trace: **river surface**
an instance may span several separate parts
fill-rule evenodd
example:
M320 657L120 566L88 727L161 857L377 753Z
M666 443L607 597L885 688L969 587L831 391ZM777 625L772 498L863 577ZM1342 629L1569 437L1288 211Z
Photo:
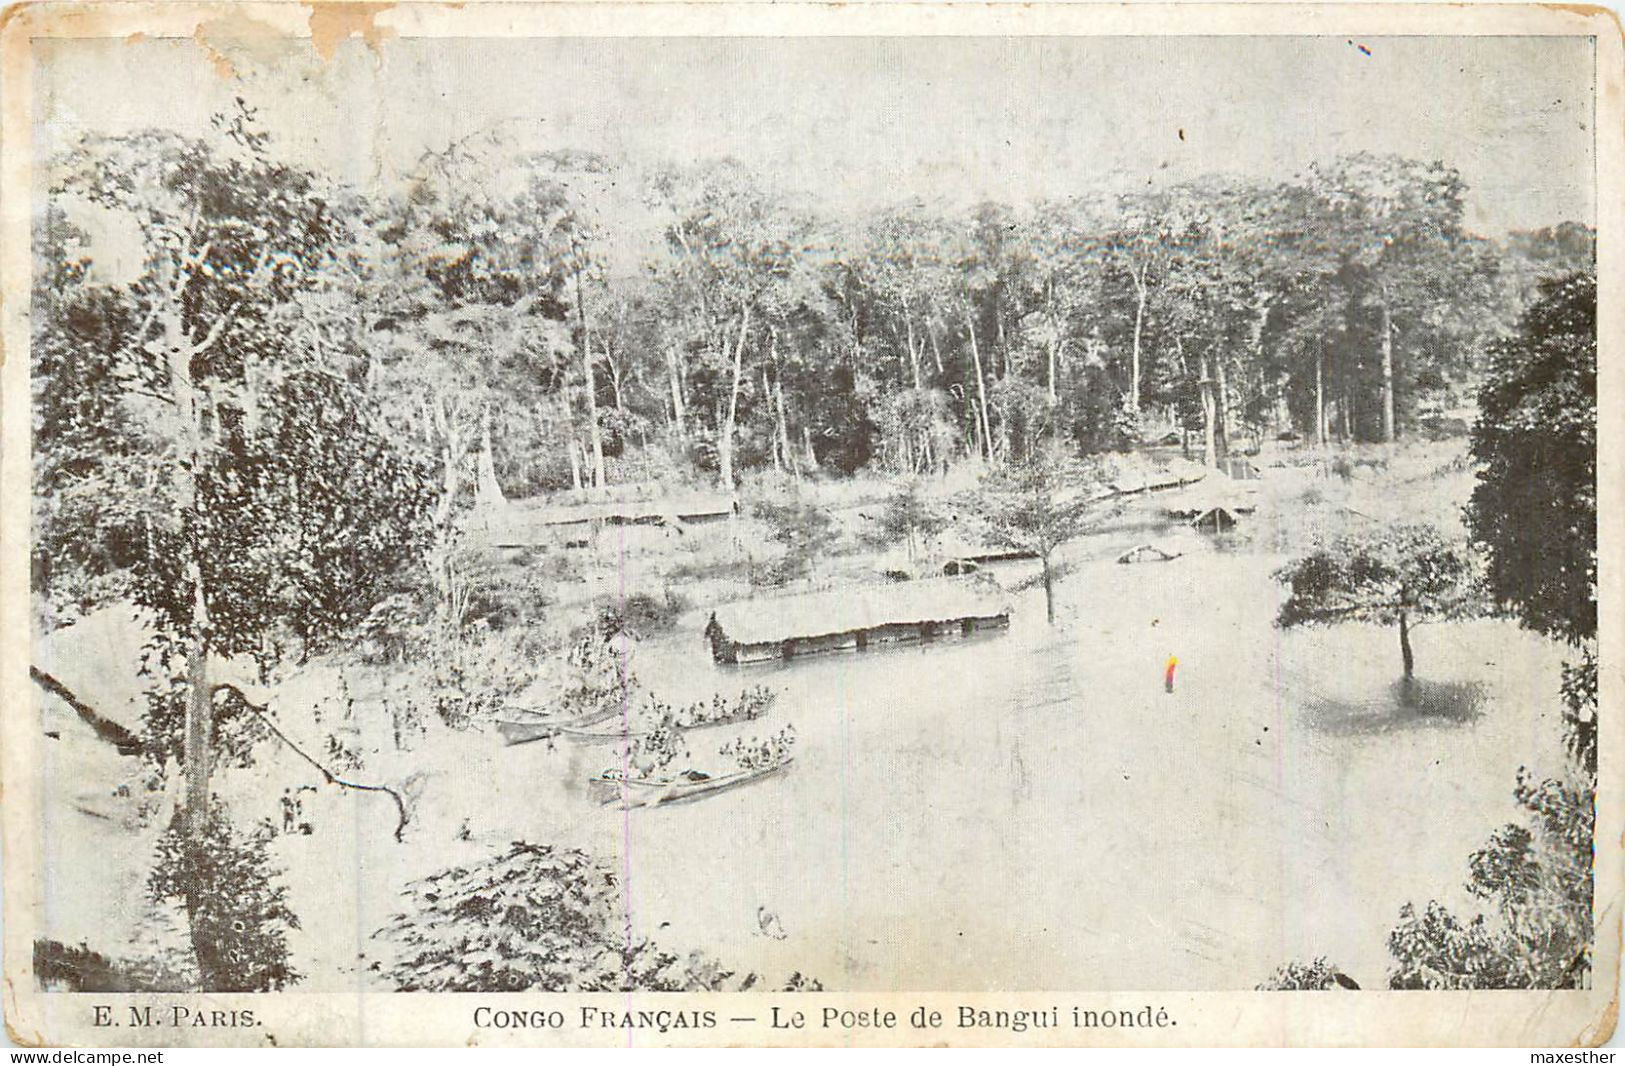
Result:
M1560 769L1559 647L1499 620L1416 627L1417 684L1402 688L1396 632L1360 624L1285 634L1271 626L1279 598L1272 557L1210 553L1136 566L1086 560L1057 585L1058 622L1046 624L1041 590L1014 594L1011 630L925 646L878 648L745 668L715 666L701 635L703 611L633 652L641 685L671 704L767 684L779 699L762 721L687 734L695 768L724 770L715 749L733 736L797 730L795 763L784 773L691 803L629 812L594 804L584 783L622 758L613 745L501 746L491 733L443 731L417 749L397 753L384 737L366 771L417 796L405 843L394 841L394 807L381 795L321 787L305 794L316 834L278 836L275 854L302 925L289 939L309 991L379 987L373 934L402 906L401 885L454 865L481 862L516 839L582 848L621 871L629 929L681 957L696 951L777 983L799 971L840 990L1250 989L1285 961L1327 956L1366 988L1386 984L1386 937L1403 903L1438 897L1460 908L1468 856L1517 811L1510 792L1520 765L1548 775ZM134 831L108 806L113 787L136 771L101 743L48 745L41 786L51 795L45 831L49 936L140 953L156 929L143 899L160 820ZM307 763L267 745L252 769L221 772L217 788L242 819L274 818L283 788L313 778ZM125 684L138 641L123 651L92 642L74 653ZM311 675L311 698L338 699L332 678ZM1174 692L1163 687L1168 657L1178 657ZM92 693L96 669L73 682Z
M1418 683L1405 693L1395 632L1357 624L1303 633L1274 630L1276 559L1210 554L1161 564L1086 563L1058 586L1058 623L1046 625L1041 590L1018 594L1012 630L959 642L841 654L747 668L714 666L698 633L703 617L634 653L643 685L672 702L764 683L781 694L769 717L741 731L762 734L793 722L799 741L789 772L694 803L633 812L594 807L574 791L563 801L571 838L624 871L630 927L676 949L694 947L775 980L800 970L834 989L1236 989L1252 987L1283 961L1327 955L1368 988L1385 984L1386 936L1405 900L1459 899L1469 853L1516 811L1510 795L1518 766L1558 767L1557 649L1501 621L1418 627ZM575 781L618 759L612 748L552 752L536 745L504 750L507 771L543 777L564 761ZM729 735L720 729L689 734L697 766ZM1174 693L1163 687L1168 656L1178 657Z

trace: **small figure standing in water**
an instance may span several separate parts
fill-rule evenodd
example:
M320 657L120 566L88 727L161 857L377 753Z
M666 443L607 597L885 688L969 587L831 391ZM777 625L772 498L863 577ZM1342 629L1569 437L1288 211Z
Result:
M282 821L282 833L287 834L293 832L296 824L295 809L295 803L291 795L290 790L285 788L280 801Z
M302 835L312 835L313 831L312 823L305 815L303 792L309 791L314 795L316 791L315 787L307 785L299 788L294 797L293 802L294 813L297 824L297 832Z
M1170 694L1174 692L1174 686L1175 672L1178 660L1174 655L1170 655L1167 661L1165 671L1165 691Z

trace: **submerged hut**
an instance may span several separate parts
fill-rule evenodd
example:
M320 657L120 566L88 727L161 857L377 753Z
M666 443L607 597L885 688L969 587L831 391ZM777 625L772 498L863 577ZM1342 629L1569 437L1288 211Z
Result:
M1207 468L1178 457L1165 458L1159 461L1138 454L1128 454L1115 458L1116 469L1109 485L1112 495L1120 496L1162 492L1185 487L1203 481L1211 471Z
M1204 532L1219 533L1227 533L1233 530L1238 524L1237 514L1223 506L1214 506L1199 514L1191 520L1191 526Z
M497 547L526 547L544 545L585 546L595 530L608 526L647 526L682 535L691 527L726 520L736 512L735 498L722 494L691 494L653 498L613 499L582 502L550 503L523 501L510 502L486 514L483 531L488 542Z
M1178 551L1170 551L1160 546L1152 544L1143 544L1128 550L1117 557L1116 562L1120 564L1130 564L1146 562L1161 562L1172 561L1181 557L1183 553Z
M973 533L962 532L959 528L951 527L936 537L935 548L937 556L946 560L983 565L987 563L1034 559L1037 555L1031 550L979 540Z
M790 659L803 655L836 650L863 650L885 644L918 643L968 636L976 632L1008 628L1011 609L1008 598L995 582L980 576L965 578L944 578L828 589L808 593L753 599L717 607L704 630L717 663L746 663Z
M1163 511L1168 517L1185 520L1194 529L1209 533L1227 533L1235 528L1241 517L1255 512L1257 485L1237 482L1221 471L1213 471L1207 479L1168 500Z

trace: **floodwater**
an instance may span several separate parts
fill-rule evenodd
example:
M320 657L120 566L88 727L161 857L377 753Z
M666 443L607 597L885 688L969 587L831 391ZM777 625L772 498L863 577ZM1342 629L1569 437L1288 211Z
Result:
M1502 622L1417 628L1418 683L1402 688L1396 633L1364 625L1285 635L1271 626L1278 597L1269 558L1209 554L1158 564L1086 563L1058 587L1058 624L1046 625L1041 590L1018 595L1012 631L967 641L824 656L753 668L714 666L694 626L635 653L640 680L669 700L764 683L781 693L773 712L744 731L763 733L792 722L800 739L790 772L694 803L632 812L581 805L570 820L580 842L624 871L631 928L674 949L698 948L775 980L800 970L834 989L1249 989L1282 962L1327 954L1367 988L1385 984L1386 936L1405 900L1459 899L1469 853L1516 811L1510 794L1518 766L1559 767L1558 650ZM514 760L570 758L529 747L509 750ZM697 766L706 747L727 737L690 733ZM1164 691L1164 665L1177 655L1175 692Z
M416 820L400 844L387 799L326 788L308 798L318 832L277 838L277 858L304 926L289 939L308 991L376 987L374 932L401 906L400 885L452 865L476 862L515 839L583 848L623 872L629 928L682 957L695 950L778 983L799 970L838 990L1247 989L1286 961L1326 955L1367 988L1386 984L1386 937L1403 903L1436 897L1461 907L1468 855L1517 811L1510 792L1520 765L1548 774L1560 770L1559 648L1504 621L1425 625L1414 630L1418 683L1402 688L1396 632L1358 624L1289 634L1274 629L1277 560L1249 554L1200 554L1162 563L1085 562L1057 585L1058 623L1046 625L1041 589L1015 595L1011 630L960 641L827 655L756 667L717 667L700 635L703 611L634 653L642 685L670 703L767 684L780 698L762 721L688 734L697 769L721 769L714 750L734 735L765 735L793 723L799 740L789 771L690 804L626 811L594 804L583 783L621 758L614 747L535 743L505 749L490 734L445 733L420 751L380 753L367 776L417 790ZM60 819L47 834L51 870L110 867L114 877L54 879L47 911L53 936L121 948L114 927L145 928L139 902L158 826L135 835L112 820L74 813L127 769L51 763L44 778ZM254 770L221 773L219 788L244 818L274 817L281 788L311 776L295 757L269 747ZM1164 665L1177 656L1175 691L1164 691Z

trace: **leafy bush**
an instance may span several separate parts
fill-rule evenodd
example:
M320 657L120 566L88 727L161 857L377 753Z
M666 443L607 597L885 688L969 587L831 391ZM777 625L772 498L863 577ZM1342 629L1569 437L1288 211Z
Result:
M707 560L683 560L670 567L666 574L666 579L675 585L690 585L705 581L732 579L743 577L743 565L737 560L730 558L719 558Z
M1564 741L1567 754L1588 780L1595 780L1597 772L1597 713L1598 703L1596 650L1594 645L1583 647L1580 661L1564 664L1561 681L1564 706Z
M1340 970L1328 962L1327 957L1321 956L1307 963L1293 961L1282 965L1268 979L1257 986L1258 991L1305 991L1328 990L1339 986Z
M682 594L667 588L659 598L647 593L637 592L624 597L600 603L597 609L596 628L600 635L607 640L624 633L634 637L641 637L671 628L681 614L689 608L689 602Z
M431 612L423 598L411 592L397 592L376 603L358 627L359 646L363 660L369 662L401 662L424 653L429 640L428 630Z
M196 832L185 825L185 813L180 811L158 843L156 863L147 886L153 903L180 902L188 918L202 989L213 992L256 992L280 990L298 981L301 975L290 966L286 933L299 927L299 920L286 904L286 888L276 882L280 872L271 866L268 844L275 833L268 822L246 835L234 831L223 803L213 803L205 826Z
M141 741L144 754L160 766L173 762L179 766L184 760L184 732L189 689L187 680L184 649L163 637L156 637L143 651L141 672L148 680ZM251 765L253 746L270 736L270 732L259 718L249 712L241 699L222 692L213 702L214 755L221 765L240 767Z
M1462 920L1434 900L1419 911L1407 902L1388 941L1394 963L1390 976L1391 988L1444 990L1494 988L1552 989L1585 987L1590 975L1592 942L1592 844L1595 814L1593 788L1551 780L1536 782L1521 772L1514 792L1530 823L1504 825L1469 860L1468 892L1493 906L1493 912Z
M483 626L492 630L502 630L527 625L541 618L554 601L555 578L550 575L546 566L530 565L507 565L488 557L459 559L459 575L467 588L460 620L463 628Z
M791 498L782 502L771 500L758 501L753 508L754 515L769 526L769 538L784 546L785 552L779 567L769 569L776 579L766 583L779 584L794 577L815 573L817 558L830 553L837 532L834 521L824 508L798 498Z
M924 492L920 479L912 478L905 482L888 498L879 516L878 527L869 538L883 545L904 543L910 560L914 558L947 526L947 520L941 509Z
M721 991L753 986L760 980L754 974L740 977L697 952L683 961L647 940L628 938L622 890L617 872L579 851L520 841L481 863L449 869L407 886L408 910L394 916L375 936L391 948L393 959L373 964L399 991L575 992L612 991Z

